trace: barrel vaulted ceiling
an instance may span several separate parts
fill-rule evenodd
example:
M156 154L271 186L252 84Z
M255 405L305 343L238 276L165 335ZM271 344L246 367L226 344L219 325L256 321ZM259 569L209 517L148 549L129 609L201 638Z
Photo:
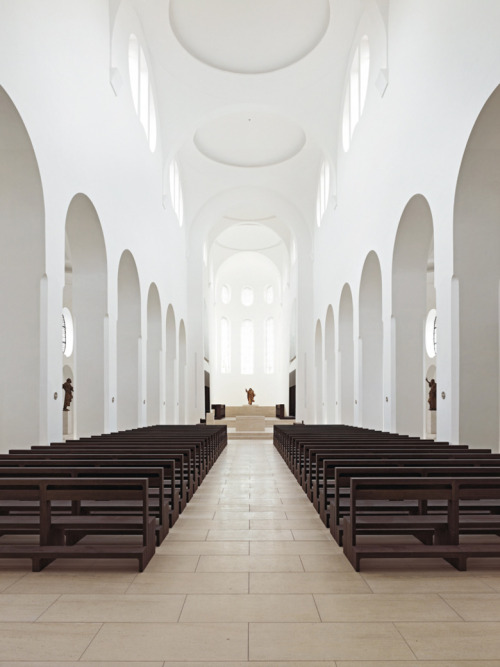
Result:
M282 230L287 229L299 239L311 236L315 225L316 196L321 165L326 158L334 169L341 131L340 120L346 74L357 25L368 0L131 0L143 28L153 74L165 165L174 159L178 162L184 195L187 232L215 240L216 235L231 225L257 223L274 230L287 244L290 240ZM244 229L247 238L251 226Z

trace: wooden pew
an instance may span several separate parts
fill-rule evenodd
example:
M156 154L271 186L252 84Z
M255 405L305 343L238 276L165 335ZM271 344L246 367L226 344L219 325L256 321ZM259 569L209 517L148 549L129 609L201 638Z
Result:
M39 571L58 558L135 558L138 562L139 570L143 571L155 552L155 519L149 516L149 498L148 479L101 478L71 479L67 478L0 478L0 500L4 503L27 502L38 505L38 514L13 516L12 514L0 515L0 532L10 535L38 534L38 543L7 543L3 540L0 546L0 558L31 558L33 571ZM86 501L118 501L140 503L142 511L137 515L119 515L113 514L85 515L74 512L73 508ZM67 541L68 535L81 537L94 534L108 536L113 540L109 543L89 544L72 543L71 539ZM118 534L134 536L135 540L128 543L124 541L117 544L113 537ZM61 505L67 505L68 513L61 513ZM57 503L57 511L53 510Z
M343 551L357 572L360 568L361 560L367 558L443 558L460 570L465 570L468 557L500 557L500 541L488 541L487 536L500 534L500 514L496 513L500 497L500 477L444 478L351 478L349 516L343 517ZM358 510L364 502L395 501L399 503L403 500L410 500L426 506L436 502L445 505L446 509L443 513L399 514L360 514ZM418 536L421 531L433 531L432 544L400 543L394 537L395 533ZM481 542L469 544L459 540L465 533L483 536ZM372 540L368 543L359 543L360 530L371 532ZM461 503L466 503L465 512L461 507Z

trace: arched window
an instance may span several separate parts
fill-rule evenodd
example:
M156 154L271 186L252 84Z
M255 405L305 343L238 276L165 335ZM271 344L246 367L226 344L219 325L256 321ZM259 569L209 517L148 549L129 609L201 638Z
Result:
M230 324L227 318L223 317L220 323L220 343L221 373L231 373L231 339Z
M272 305L274 301L274 289L272 285L270 285L265 288L264 295L265 304Z
M330 171L329 164L325 161L324 161L321 168L320 176L317 195L316 212L316 220L319 228L320 225L327 207L330 188Z
M273 374L275 371L275 341L274 318L268 318L265 323L265 365L264 372L267 374Z
M437 351L437 320L436 309L431 309L428 313L426 320L425 333L425 340L427 355L431 358L435 358Z
M250 287L245 287L242 289L241 296L241 300L242 304L246 306L250 306L253 304L254 298L254 292L252 288Z
M229 287L227 284L223 284L221 288L221 299L222 303L226 305L230 303L231 297L231 292Z
M172 206L175 213L178 219L180 227L183 223L184 208L183 210L183 197L178 165L174 159L170 166L170 191Z
M145 131L150 149L153 153L156 147L157 135L157 128L155 107L147 62L144 52L138 41L136 36L132 34L129 39L129 74L132 96L136 112Z
M356 126L362 114L365 102L369 76L370 58L368 37L365 35L361 40L359 45L355 52L351 65L348 85L346 91L344 106L343 121L343 145L345 151L349 150L352 137Z
M244 320L241 329L241 374L253 374L254 370L254 326L252 320Z
M62 351L65 357L69 357L73 354L74 338L74 332L73 321L71 313L68 308L64 307L62 313Z

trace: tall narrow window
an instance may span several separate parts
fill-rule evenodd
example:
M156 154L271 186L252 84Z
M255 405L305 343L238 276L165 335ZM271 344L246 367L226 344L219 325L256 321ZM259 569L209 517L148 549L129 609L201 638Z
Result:
M317 195L316 217L318 228L320 225L327 207L330 187L330 171L329 164L325 161L324 161L321 168L320 176Z
M264 370L266 374L273 374L275 371L275 343L274 318L267 318L265 325L265 368Z
M223 304L227 304L229 303L231 298L231 294L229 286L227 284L223 284L221 288L221 300Z
M254 370L254 326L252 320L244 320L241 329L241 374L253 374Z
M220 337L221 373L225 374L231 372L231 344L230 325L228 319L224 317L225 318L221 318L220 327Z
M250 287L245 287L242 289L241 296L241 301L243 305L248 306L252 305L254 300L254 293L252 288Z
M170 191L172 206L180 224L181 227L183 223L183 197L178 165L174 159L170 166Z
M361 40L359 45L354 54L351 66L344 104L343 123L342 133L344 150L349 150L350 144L355 128L358 123L364 108L368 84L370 60L369 45L368 38L365 34Z
M273 304L274 300L274 289L272 285L270 285L265 288L264 295L264 297L265 303L269 305Z
M128 59L129 61L129 75L132 97L135 109L146 135L151 152L155 150L157 138L157 129L155 108L152 89L146 57L144 51L140 46L136 36L132 34L129 39Z

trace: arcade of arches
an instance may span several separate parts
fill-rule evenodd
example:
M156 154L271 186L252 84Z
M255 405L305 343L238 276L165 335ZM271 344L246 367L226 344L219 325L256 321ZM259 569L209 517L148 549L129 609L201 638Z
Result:
M12 55L0 65L0 159L1 273L0 440L2 449L146 424L197 422L205 417L206 403L241 404L244 386L252 384L263 404L288 403L291 377L296 391L296 418L307 422L352 424L493 448L499 447L500 359L499 353L500 203L499 60L490 30L499 9L494 1L485 2L479 19L470 0L449 12L455 38L438 30L449 3L441 0L431 9L404 3L324 1L311 13L308 37L295 45L287 38L264 54L234 58L236 46L223 39L215 61L191 6L171 1L169 15L133 0L113 1L102 14L93 3L76 2L81 31L56 0L41 5L25 0L2 5L2 42ZM246 32L236 16L220 16L217 0L203 1L214 36L232 27L243 41L256 29L251 21L266 18L271 35L276 15L245 3ZM466 73L437 55L432 77L423 85L430 64L417 56L419 35L464 59L462 32L474 16L474 31L466 37L476 57ZM129 87L130 37L145 66L147 87L138 92ZM61 382L70 376L76 388L71 413L63 423ZM320 98L326 114L317 114L318 92L308 74L315 69L332 98ZM67 313L71 346L61 355L61 312ZM279 88L302 92L304 105L299 113ZM100 33L88 61L78 49L84 40ZM437 409L429 414L428 383L437 380ZM289 19L302 20L303 2L294 0ZM243 90L249 94L247 109L230 106ZM252 305L241 305L240 290L253 289ZM29 74L20 53L43 68ZM431 317L433 344L426 346L426 320ZM155 19L165 21L163 43L155 31ZM344 8L345 40L335 23ZM211 93L222 100L219 108L210 111ZM332 57L349 66L327 69ZM51 5L60 10L56 21L49 22ZM419 95L418 113L407 112ZM34 38L43 25L43 45ZM65 34L66 41L58 45L55 33ZM100 76L102 90L92 83Z

